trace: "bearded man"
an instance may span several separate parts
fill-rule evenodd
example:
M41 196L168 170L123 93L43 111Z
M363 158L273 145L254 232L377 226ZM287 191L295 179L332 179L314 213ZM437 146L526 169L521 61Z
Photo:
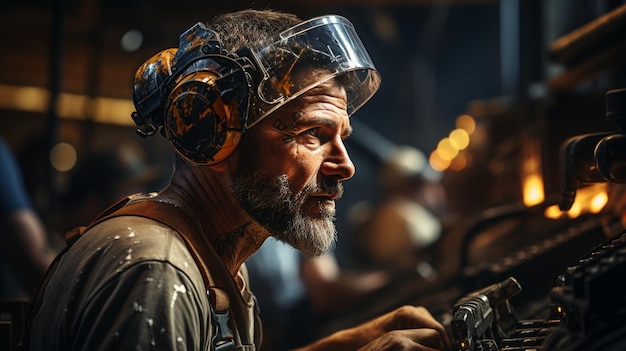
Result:
M342 182L354 176L355 168L343 143L351 134L350 116L374 94L381 80L349 21L339 16L325 16L303 21L293 15L272 11L247 10L218 16L208 24L198 23L180 36L179 47L158 53L137 70L133 97L137 111L132 117L145 137L161 130L176 152L175 169L168 186L158 193L132 196L111 207L89 226L79 228L68 236L68 248L54 262L35 301L25 339L26 350L254 350L259 347L261 334L244 263L270 235L289 244L311 257L325 253L335 242L335 201L342 197ZM450 344L444 328L423 307L405 306L364 324L335 333L303 348L307 350L421 350L450 349Z

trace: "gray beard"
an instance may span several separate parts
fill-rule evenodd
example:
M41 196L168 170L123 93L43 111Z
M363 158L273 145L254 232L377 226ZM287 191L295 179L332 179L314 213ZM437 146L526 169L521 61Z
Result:
M252 218L265 228L277 239L301 251L308 258L319 256L332 248L336 241L336 229L333 222L335 218L335 210L322 205L319 218L311 218L303 212L302 207L306 199L313 193L320 190L319 188L326 189L325 193L342 194L343 190L341 183L326 185L309 184L300 192L295 195L290 188L286 175L281 175L275 178L270 177L260 170L255 160L250 164L239 168L230 187L231 192L242 207Z

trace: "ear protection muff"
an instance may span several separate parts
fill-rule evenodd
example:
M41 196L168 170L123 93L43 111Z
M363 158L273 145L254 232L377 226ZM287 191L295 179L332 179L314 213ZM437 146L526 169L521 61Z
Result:
M224 160L236 149L244 129L249 97L249 89L246 76L243 70L231 60L227 58L214 57L205 58L195 62L187 71L174 81L174 85L167 97L164 107L165 116L164 125L165 134L177 153L190 163L204 165L216 164Z
M158 130L166 137L178 155L191 164L200 165L213 165L226 159L236 148L245 129L252 86L254 67L248 58L223 51L216 33L205 27L202 23L198 23L180 36L179 48L165 50L152 57L138 69L135 78L133 97L136 109L131 117L139 127L138 133L144 137L152 135Z

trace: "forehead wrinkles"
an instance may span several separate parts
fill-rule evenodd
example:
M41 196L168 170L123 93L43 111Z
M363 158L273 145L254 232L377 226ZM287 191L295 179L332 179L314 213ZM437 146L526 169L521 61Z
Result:
M328 81L317 86L311 89L301 96L293 101L295 103L292 105L294 118L295 118L306 112L318 110L322 110L333 111L343 115L347 115L347 96L344 88L333 81Z
M302 96L298 105L299 109L304 111L311 110L319 109L336 111L337 110L346 113L347 103L345 96L341 96L330 94L317 94L315 95L310 95Z
M320 95L333 97L344 100L347 100L347 94L345 88L341 85L334 79L330 79L310 89L310 90L303 94L303 96L311 96Z

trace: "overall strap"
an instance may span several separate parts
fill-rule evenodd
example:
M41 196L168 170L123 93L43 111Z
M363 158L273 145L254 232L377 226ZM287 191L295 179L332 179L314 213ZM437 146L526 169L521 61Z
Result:
M214 338L214 346L216 350L232 350L251 351L255 350L254 343L250 338L248 330L240 330L235 337L227 326L227 322L232 312L236 326L250 326L251 321L247 312L247 306L236 283L224 263L211 245L205 241L201 240L201 230L193 218L179 207L171 203L160 201L143 196L132 196L122 200L105 211L88 227L81 231L83 232L100 222L113 217L124 216L139 216L153 219L174 229L184 241L200 270L211 300L212 316L217 328ZM236 343L230 342L234 337L241 338L239 344L243 346L235 346ZM238 301L231 304L230 297L235 297ZM213 270L214 276L210 273L209 266Z

